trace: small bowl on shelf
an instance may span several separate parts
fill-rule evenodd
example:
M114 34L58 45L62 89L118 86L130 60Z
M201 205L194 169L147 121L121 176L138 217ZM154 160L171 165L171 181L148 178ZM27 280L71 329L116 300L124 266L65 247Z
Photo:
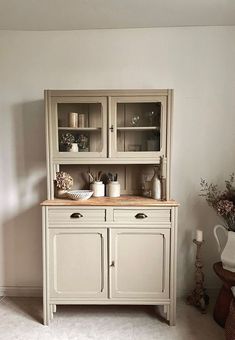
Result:
M93 195L93 191L91 190L69 190L71 191L67 191L67 197L73 200L87 200Z

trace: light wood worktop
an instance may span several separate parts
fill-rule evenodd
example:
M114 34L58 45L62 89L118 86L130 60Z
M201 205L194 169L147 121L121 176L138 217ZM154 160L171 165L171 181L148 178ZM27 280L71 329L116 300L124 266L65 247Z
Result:
M124 195L118 198L102 197L92 197L88 200L84 200L74 201L76 200L62 199L46 200L40 204L46 206L164 206L180 206L175 200L165 201L157 200L140 196L128 196Z

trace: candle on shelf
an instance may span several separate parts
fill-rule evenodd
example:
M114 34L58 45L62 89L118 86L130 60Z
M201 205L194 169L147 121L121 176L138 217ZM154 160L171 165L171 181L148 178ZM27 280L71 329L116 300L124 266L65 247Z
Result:
M75 128L78 127L78 113L72 112L70 112L69 115L69 127Z
M79 127L84 128L85 126L85 114L79 114L78 119L79 123Z
M196 230L196 241L201 242L203 241L203 231L201 230Z

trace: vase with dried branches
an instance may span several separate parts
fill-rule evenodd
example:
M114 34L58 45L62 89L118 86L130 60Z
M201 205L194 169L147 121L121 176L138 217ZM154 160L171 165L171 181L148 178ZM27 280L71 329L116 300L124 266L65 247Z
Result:
M73 179L68 173L61 171L60 172L56 172L56 180L57 196L58 198L62 198L66 197L67 190L71 189L73 185Z

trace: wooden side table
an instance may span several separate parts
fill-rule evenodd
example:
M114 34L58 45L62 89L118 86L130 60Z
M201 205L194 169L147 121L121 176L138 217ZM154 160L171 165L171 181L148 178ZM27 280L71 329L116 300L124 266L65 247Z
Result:
M233 299L230 306L230 311L226 321L225 328L225 332L226 340L234 340L235 338L235 298L233 298Z
M214 319L220 326L224 327L227 317L228 317L230 305L233 298L233 295L231 289L232 286L235 286L235 273L224 269L221 262L218 262L213 265L213 268L218 277L222 280L223 284L218 295L214 309Z

